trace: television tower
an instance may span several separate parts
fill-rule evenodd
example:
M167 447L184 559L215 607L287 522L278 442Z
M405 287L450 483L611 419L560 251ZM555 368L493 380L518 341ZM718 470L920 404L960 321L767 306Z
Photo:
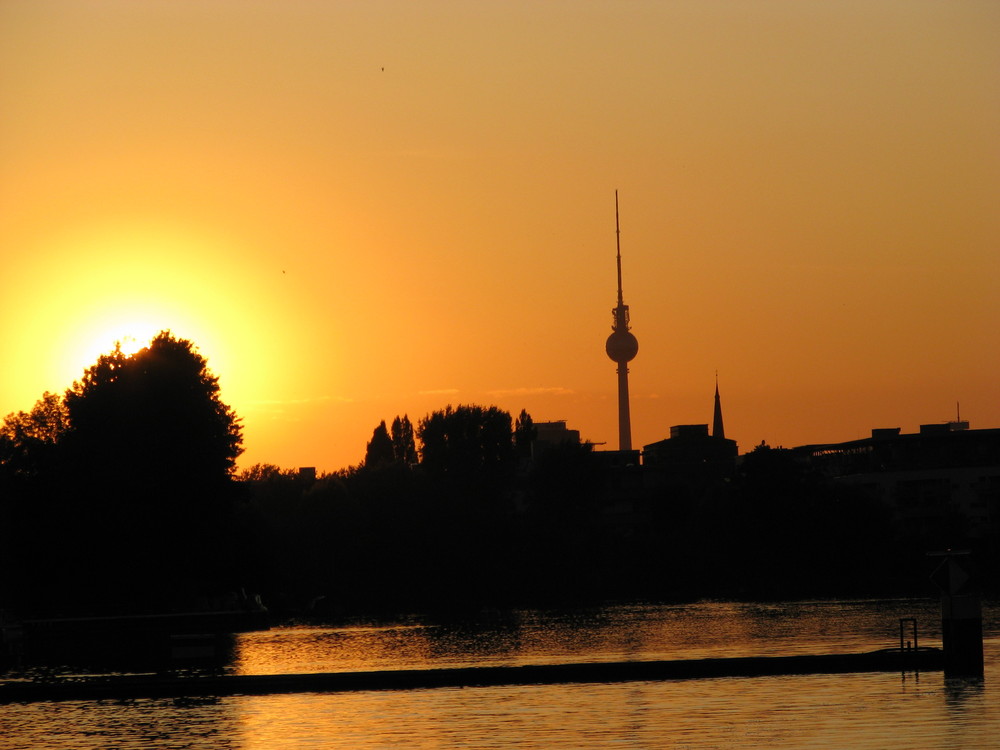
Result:
M616 189L615 194L617 265L618 290L617 295L617 305L612 311L613 320L612 331L606 342L606 351L610 359L617 363L618 385L619 439L619 451L632 451L628 383L628 362L634 358L638 351L638 343L636 337L629 330L629 308L623 301L620 244L620 232L618 208L618 194Z

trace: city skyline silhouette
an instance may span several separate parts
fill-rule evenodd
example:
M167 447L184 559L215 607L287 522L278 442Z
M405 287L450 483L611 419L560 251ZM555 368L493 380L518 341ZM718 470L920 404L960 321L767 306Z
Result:
M164 328L197 343L246 429L242 466L260 462L333 470L360 462L373 425L389 414L425 415L449 402L487 404L569 424L595 443L617 444L616 380L598 343L607 328L613 189L624 201L628 303L641 314L642 353L629 379L632 443L639 447L665 438L671 425L709 422L704 395L717 371L725 383L727 432L742 445L795 445L862 438L873 428L948 421L958 400L975 425L1000 425L994 382L1000 363L995 333L1000 301L994 292L1000 175L993 143L1000 116L991 99L998 10L989 5L832 7L764 3L754 14L673 3L644 9L587 4L568 18L560 9L487 4L463 11L390 2L380 11L289 2L248 15L225 1L215 8L110 2L98 7L46 0L0 7L0 107L6 181L0 187L0 297L5 376L0 382L0 415L27 409L46 391L61 392L118 339L147 340Z

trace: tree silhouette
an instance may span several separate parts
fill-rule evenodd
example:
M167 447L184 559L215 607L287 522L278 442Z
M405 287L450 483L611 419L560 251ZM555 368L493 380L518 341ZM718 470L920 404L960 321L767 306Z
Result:
M531 459L532 444L537 435L537 431L534 427L532 418L525 409L522 409L519 415L515 421L514 434L515 451L520 459Z
M54 578L60 568L61 540L69 537L74 530L59 506L60 485L63 475L60 464L62 438L68 427L65 405L57 395L46 392L30 411L9 414L0 426L0 568L4 573L0 578L0 601L5 607L35 599L42 588L40 581Z
M404 414L402 418L397 415L391 426L391 435L395 460L411 466L417 462L417 454L415 443L414 429L407 415Z
M132 606L161 607L223 586L234 557L231 510L234 497L232 475L243 437L237 416L220 400L218 381L191 342L162 331L145 348L128 356L120 348L100 357L64 395L70 426L61 440L66 481L62 490L63 516L73 520L75 535L63 541L66 556L74 559L74 589L104 608Z
M61 398L55 394L46 391L30 412L10 413L0 426L0 469L9 476L35 477L51 469L58 443L69 428L68 412Z
M420 421L416 434L421 442L421 463L429 472L456 475L498 474L510 468L513 456L512 427L510 414L494 406L488 408L474 405L453 407L449 404L445 410L432 413Z
M372 439L367 443L364 463L368 468L379 464L390 463L394 460L394 448L392 439L390 436L384 420L374 429Z
M282 475L291 474L291 470L282 470L278 465L267 463L257 463L239 472L238 478L240 482L263 482L271 480Z
M169 331L162 331L147 346L129 357L119 348L101 357L64 395L69 421L66 441L75 457L83 462L90 472L116 484L127 480L154 481L159 484L218 483L230 477L238 455L242 452L242 428L234 412L220 400L218 380L208 369L206 361L188 340L174 338Z

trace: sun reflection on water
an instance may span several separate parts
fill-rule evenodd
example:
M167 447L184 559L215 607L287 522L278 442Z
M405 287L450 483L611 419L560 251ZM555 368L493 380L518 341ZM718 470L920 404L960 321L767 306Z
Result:
M633 660L713 658L824 653L848 653L891 647L898 644L899 618L916 616L921 624L921 642L939 641L936 602L901 600L894 602L816 602L769 604L714 602L680 605L639 605L587 610L504 612L467 620L391 623L383 626L295 627L239 635L232 671L237 674L272 674L426 668L480 665L510 665Z
M946 680L940 672L814 675L596 684L486 687L143 700L15 704L3 707L3 748L42 747L53 750L172 747L194 750L281 750L305 747L360 750L401 746L409 748L475 747L616 748L859 748L863 750L989 747L1000 733L1000 704L989 692L1000 673L1000 608L985 608L986 680ZM230 672L249 674L607 660L858 650L891 645L900 616L917 616L929 645L935 641L936 602L902 600L895 602L823 602L769 605L712 603L671 607L637 606L586 611L505 613L471 622L423 622L283 628L239 637Z

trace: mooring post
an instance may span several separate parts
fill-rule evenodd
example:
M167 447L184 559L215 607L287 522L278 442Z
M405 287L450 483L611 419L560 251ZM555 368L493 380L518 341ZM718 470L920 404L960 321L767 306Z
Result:
M969 551L948 551L932 553L929 556L944 557L930 578L942 590L942 637L945 676L983 677L984 665L981 597L975 569Z

